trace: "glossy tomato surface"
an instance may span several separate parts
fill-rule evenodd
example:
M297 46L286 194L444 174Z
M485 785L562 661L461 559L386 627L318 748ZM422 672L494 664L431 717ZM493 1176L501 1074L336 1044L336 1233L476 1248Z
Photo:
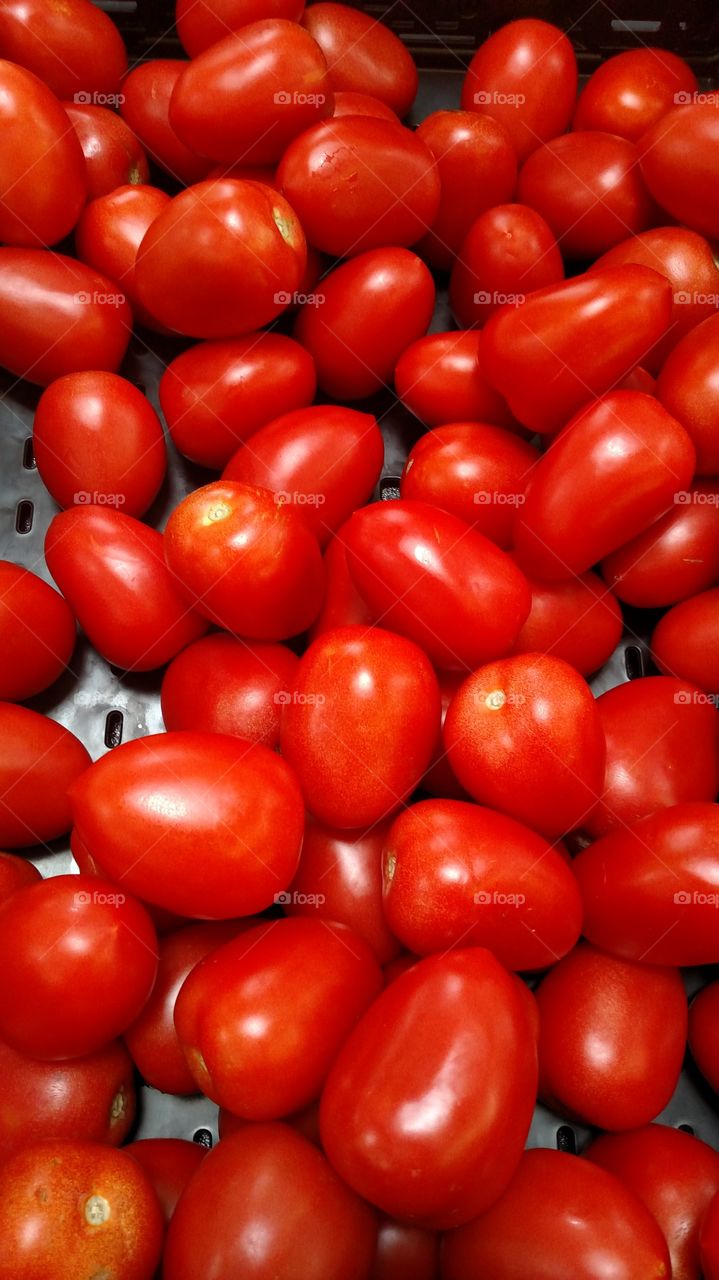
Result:
M598 66L581 90L574 115L573 125L576 130L601 130L636 142L646 130L673 109L678 101L689 101L698 86L696 76L685 61L668 50L645 46L614 55Z
M86 169L88 198L92 200L110 193L120 186L128 184L143 184L149 182L149 164L141 145L129 126L118 114L104 106L74 102L65 104L65 109L83 151Z
M168 204L170 198L163 190L144 184L125 184L86 204L75 229L75 246L78 259L116 282L129 301L135 322L151 328L161 328L140 301L135 288L134 275L138 248L149 226Z
M516 422L506 403L487 381L482 369L479 334L469 331L451 331L430 334L413 342L402 352L394 371L394 383L397 396L412 413L430 428L447 423L466 422L490 423L505 427L515 426Z
M177 0L175 7L175 20L178 36L191 59L222 39L230 32L258 20L272 17L299 21L304 7L303 0L211 0Z
M548 583L528 577L532 600L530 612L512 648L511 653L546 653L566 661L586 677L596 671L610 658L621 638L623 626L622 611L616 599L596 574L590 571L564 581Z
M31 709L5 702L0 704L0 845L11 848L44 843L66 833L71 826L71 812L68 791L71 785L92 762L87 750L76 736L57 722Z
M715 102L702 100L679 105L662 117L642 135L638 142L641 176L656 202L674 218L688 227L712 239L719 235L719 181L713 166L706 164L706 158L713 152L719 138L719 119ZM686 103L686 97L681 93L679 101Z
M0 699L7 701L21 701L45 689L59 677L71 660L76 640L76 625L71 609L62 597L34 573L8 560L0 560Z
M305 11L301 23L318 43L326 58L330 82L334 90L358 91L371 94L403 117L411 106L418 90L418 76L416 66L404 43L382 22L350 6L322 0Z
M541 213L525 204L500 203L481 213L468 228L452 270L449 294L452 311L459 324L469 327L482 327L502 305L522 306L529 292L563 281L564 265L555 234Z
M40 873L35 866L20 855L5 853L0 853L0 904L8 898L18 889L37 882L42 878Z
M165 1218L169 1222L180 1197L207 1153L207 1149L198 1143L176 1138L151 1138L133 1141L124 1148L141 1166L152 1185Z
M653 633L651 640L652 657L661 672L682 679L709 693L719 692L719 670L717 640L719 632L719 589L713 588L681 601L662 616Z
M124 80L120 112L149 156L165 173L182 185L200 182L206 177L212 162L194 153L181 140L170 123L169 114L170 100L178 80L188 64L180 59L159 58L142 61L135 65ZM196 10L205 6L195 5Z
M672 508L640 534L604 559L601 566L603 577L616 596L630 604L648 608L668 606L700 593L719 582L719 483L714 479L698 479L688 489L675 494Z
M719 376L719 316L712 316L686 334L671 353L661 371L657 384L657 396L670 413L682 423L694 442L697 452L697 474L711 476L719 472L719 447L715 428L717 409L719 402L718 380Z
M77 93L83 101L93 97L116 99L120 83L127 70L127 56L121 35L111 17L88 0L64 0L62 5L47 4L44 0L8 0L0 12L0 50L4 57L34 73L59 99L72 100Z

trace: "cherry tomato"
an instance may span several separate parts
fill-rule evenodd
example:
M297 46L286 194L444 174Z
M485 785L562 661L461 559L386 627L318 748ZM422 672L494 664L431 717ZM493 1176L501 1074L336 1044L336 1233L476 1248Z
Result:
M450 283L450 305L459 325L482 327L502 305L523 305L528 293L561 282L564 277L564 266L554 233L539 212L522 204L500 204L480 214L468 229L453 267Z
M418 90L418 74L412 56L398 36L385 25L368 14L344 4L321 2L306 10L301 23L318 43L326 58L330 83L333 90L358 91L371 94L389 107L401 118L409 111Z
M697 452L696 470L698 475L713 475L719 472L719 443L717 439L716 420L719 409L719 315L706 319L684 337L670 354L660 373L656 389L657 397L670 413L681 422L691 437Z
M457 422L489 423L504 427L514 427L516 422L506 403L490 385L483 374L480 346L480 335L469 331L463 332L452 331L432 334L420 338L405 348L396 365L394 376L396 394L405 406L428 427Z
M690 101L698 86L696 76L684 60L667 50L651 47L640 47L612 56L598 66L580 92L572 126L577 130L599 130L637 142L645 131L673 109L677 101Z
M161 328L138 299L134 284L134 274L137 251L147 229L169 202L170 197L166 193L147 185L138 184L121 186L87 205L81 215L75 231L75 243L78 259L117 282L129 300L136 323L152 328Z
M207 1153L206 1148L196 1142L173 1138L151 1138L131 1142L124 1150L140 1164L151 1183L161 1207L166 1223L170 1221L180 1197Z
M31 571L9 561L0 560L0 701L21 701L48 688L64 671L71 659L76 641L75 620L68 604L56 591Z
M64 0L61 5L46 4L46 0L5 0L0 10L0 51L3 57L33 72L58 98L85 101L116 98L121 81L127 70L127 56L120 33L110 17L88 0Z
M714 1091L719 1093L719 1019L716 1014L719 1007L719 982L713 980L699 992L690 1005L688 1039L690 1051L695 1063Z
M71 812L67 792L72 783L91 763L90 756L80 741L66 728L45 716L9 702L1 702L0 710L0 845L13 848L43 843L66 833L71 826Z
M680 105L662 117L642 135L638 143L642 179L656 202L674 218L688 227L712 239L719 236L719 179L715 170L707 161L719 142L719 117L714 102L694 102L687 105Z
M0 853L0 904L8 898L18 889L37 882L42 878L37 868L23 857L7 853Z
M210 0L176 0L175 21L178 35L187 54L193 58L226 36L229 32L265 18L283 18L293 21L299 21L304 7L304 0Z
M665 613L655 628L651 640L651 656L662 673L674 676L713 694L719 691L719 588L713 588L678 603Z
M548 583L528 578L531 594L531 610L510 652L514 654L545 653L564 660L586 677L596 671L610 658L620 640L623 628L622 612L615 598L593 572L588 572L565 581Z
M605 580L620 599L640 607L663 607L688 598L716 584L719 580L719 483L710 479L698 481L688 489L674 494L674 507L643 532L604 559L601 568Z
M82 148L87 170L88 198L92 200L108 194L123 185L147 183L149 179L149 165L143 149L127 123L119 115L105 107L87 104L64 103L65 108Z
M185 61L170 59L154 59L141 62L134 67L124 80L120 113L150 158L166 173L182 185L188 185L202 181L207 175L212 162L192 152L180 139L169 120L170 101L176 84L187 65ZM199 3L193 7L198 11L205 6Z
M326 583L324 600L320 611L308 632L309 639L314 640L324 633L339 627L354 626L371 626L376 620L366 602L360 594L349 571L345 544L346 526L343 526L331 539L324 554L325 575Z
M334 117L364 115L387 120L397 123L399 118L395 111L376 97L362 92L342 91L334 91Z

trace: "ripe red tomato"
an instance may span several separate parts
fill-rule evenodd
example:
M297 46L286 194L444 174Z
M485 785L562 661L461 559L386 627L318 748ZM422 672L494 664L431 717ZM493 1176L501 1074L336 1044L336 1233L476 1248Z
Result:
M452 271L449 296L453 313L460 325L482 327L498 308L507 305L523 306L527 293L563 281L564 263L553 232L541 214L534 209L517 203L497 205L480 214L467 231Z
M283 708L280 742L282 753L297 774L307 807L320 822L343 829L367 828L399 807L419 782L430 761L439 726L440 698L436 677L425 654L409 640L377 628L350 626L326 632L314 641L300 661L293 700Z
M691 437L697 452L696 470L698 475L713 475L719 472L719 444L717 440L716 420L719 409L719 315L704 321L685 336L670 354L660 373L656 390L657 396L670 413L680 421Z
M57 1280L77 1280L81 1276L121 1275L124 1280L151 1280L160 1258L163 1232L162 1213L151 1183L136 1161L123 1151L92 1142L44 1141L21 1150L0 1167L0 1231L3 1242L0 1264L0 1280L33 1280L42 1275Z
M78 259L117 282L129 301L136 323L153 328L162 328L142 305L137 296L134 283L134 273L138 248L149 226L169 202L170 196L154 187L140 184L120 186L106 195L89 203L82 212L75 231L75 245Z
M169 1223L179 1199L207 1153L207 1149L198 1143L176 1138L151 1138L134 1141L125 1147L125 1151L140 1164L152 1185L167 1223Z
M417 256L404 248L383 248L368 251L334 269L322 280L321 293L300 308L293 334L314 357L320 387L328 396L341 400L366 398L391 382L393 371L402 352L428 329L435 305L435 286L430 272ZM2 297L2 278L0 273L0 301Z
M422 789L431 795L446 799L465 800L471 798L459 782L451 767L444 746L443 730L449 706L465 677L465 673L457 672L439 671L438 678L441 700L440 728L432 761L422 780Z
M0 50L2 57L31 71L60 99L78 99L83 101L115 97L127 68L127 56L120 33L109 16L88 0L63 0L62 5L49 5L43 0L5 0L0 11Z
M155 735L122 744L95 764L73 790L73 813L78 835L105 872L144 900L193 918L229 919L263 910L289 885L298 865L304 822L302 801L293 772L278 755L261 745L250 746L242 740L219 734L175 732ZM122 826L115 820L119 806L124 814ZM147 851L139 859L137 849Z
M714 588L677 603L662 616L651 637L651 651L653 659L661 672L674 676L711 693L719 693L719 588Z
M149 167L147 158L138 140L122 117L105 107L89 104L76 104L67 102L64 107L80 143L86 163L88 199L92 200L108 194L123 185L147 183L149 179Z
M341 91L334 91L334 118L348 115L364 115L387 120L397 123L399 118L396 112L376 97L363 92Z
M487 950L473 948L432 956L414 965L380 995L349 1036L334 1063L322 1098L320 1118L322 1142L332 1164L349 1185L389 1214L438 1229L462 1224L488 1206L505 1189L520 1159L535 1100L536 1071L534 1034L525 1004L512 979Z
M490 116L505 126L521 162L543 142L562 134L568 125L574 106L577 88L577 66L574 50L569 40L556 26L530 18L512 22L502 26L483 42L473 57L463 83L461 102L462 108Z
M460 781L477 801L505 812L548 837L554 838L578 826L601 792L605 760L604 735L594 699L584 679L568 664L552 655L533 654L512 656L479 668L462 685L449 708L443 734L450 764Z
M719 1193L713 1198L705 1215L700 1231L699 1243L702 1274L706 1280L716 1280L719 1275Z
M699 992L690 1005L688 1037L689 1048L695 1063L714 1091L719 1093L719 1018L717 1014L719 1007L719 982L713 980Z
M154 984L158 961L156 932L143 906L111 882L78 875L59 875L19 890L0 907L0 962L5 979L0 996L0 1035L10 1046L26 1056L50 1060L85 1056L106 1046L129 1026L146 1002Z
M56 591L31 571L6 560L0 560L0 701L22 701L44 690L58 679L70 661L76 642L75 620L68 604Z
M312 641L325 632L341 627L360 625L370 627L377 620L355 585L348 568L345 541L345 526L330 540L324 555L326 585L323 605L308 633L308 637Z
M429 428L447 423L466 422L488 423L510 428L517 425L505 401L490 385L483 374L479 333L450 331L430 334L411 343L400 356L394 372L395 391L402 403Z
M713 240L719 235L719 178L713 167L706 162L719 143L719 115L714 101L699 102L679 106L662 117L642 135L638 143L642 179L658 204L676 220Z
M184 61L171 59L153 59L136 64L124 80L120 112L147 154L162 170L182 185L188 185L202 181L207 175L212 163L190 150L179 138L169 120L170 101L177 81L188 64ZM199 11L205 5L198 3L193 7Z
M108 506L81 505L57 515L50 523L45 542L45 556L50 572L70 604L90 642L107 661L124 670L148 671L161 666L207 629L207 622L192 608L164 563L162 534Z
M371 94L389 107L401 118L408 112L417 93L418 85L417 69L411 55L401 40L381 22L361 11L344 4L321 2L306 10L302 18L302 24L317 42L326 58L330 83L334 90L358 91Z
M587 572L561 582L548 583L528 578L532 600L530 612L510 652L514 654L545 653L564 660L586 677L596 671L610 658L620 640L623 628L622 612L615 598L593 572Z
M672 110L678 101L689 101L698 87L696 76L684 60L667 50L651 47L640 47L612 56L598 66L580 92L572 126L578 130L600 130L637 142L644 132Z
M520 565L540 579L559 581L584 572L596 562L642 532L670 508L678 491L684 491L692 479L696 453L687 431L652 397L641 392L617 391L596 400L575 416L533 469L524 504L518 511L514 543ZM592 520L587 520L586 493L592 494Z
M604 559L601 568L604 579L619 598L630 604L645 608L664 607L695 595L719 582L719 485L715 479L699 480L688 489L675 494L673 508L643 532Z
M91 763L90 756L78 738L60 724L32 710L3 701L0 708L0 846L20 847L44 843L66 833L71 826L71 811L67 793L70 786Z
M74 828L70 831L70 847L72 856L81 874L101 879L106 879L98 864ZM146 909L154 925L158 935L163 935L187 924L187 919L175 913L147 902L138 897L138 899Z
M0 904L8 898L18 889L37 882L42 878L36 867L21 856L8 853L0 853Z
M376 1253L369 1280L440 1280L440 1237L437 1233L399 1222L385 1215L380 1215Z
M283 18L293 21L300 21L305 0L210 0L176 0L175 11L175 22L178 36L187 54L193 58L226 36L229 32L265 18Z

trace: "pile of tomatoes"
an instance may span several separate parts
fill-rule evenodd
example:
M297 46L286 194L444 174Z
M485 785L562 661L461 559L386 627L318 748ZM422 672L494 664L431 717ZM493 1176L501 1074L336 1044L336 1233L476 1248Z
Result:
M0 367L38 389L32 439L38 472L59 510L48 526L42 565L0 561L0 1052L0 1280L558 1280L719 1280L719 1151L689 1131L656 1122L674 1094L685 1059L714 1108L719 1077L719 503L719 100L675 54L643 46L607 59L580 89L571 40L547 22L526 18L498 29L477 48L456 101L408 126L419 83L412 57L388 27L343 4L297 0L177 0L175 25L187 58L129 62L118 28L88 0L1 0L0 14ZM99 758L40 705L84 678L77 631L117 673L157 673L165 733L134 726ZM139 1081L174 1097L203 1096L219 1106L219 1142L213 1150L173 1137L132 1140ZM413 442L395 497L373 502L391 466L381 428L389 401L402 406ZM591 1136L582 1153L537 1147L529 1132L537 1100ZM598 674L626 635L641 633L651 674L619 684ZM158 405L121 372L131 337L135 348L166 354ZM200 479L156 528L169 461ZM37 854L69 834L77 873L40 877ZM456 327L431 332L438 289L447 291Z

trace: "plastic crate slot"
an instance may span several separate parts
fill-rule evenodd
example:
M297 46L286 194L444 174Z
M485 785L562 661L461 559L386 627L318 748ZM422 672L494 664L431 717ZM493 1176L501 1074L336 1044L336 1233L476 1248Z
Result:
M380 482L380 501L400 499L400 481L399 477L383 477Z
M624 33L655 33L661 29L662 22L658 20L647 20L643 19L633 20L614 18L611 22L611 28L616 31Z
M22 460L23 469L31 470L36 469L36 462L34 452L33 441L32 437L27 437L24 442Z
M107 713L105 723L104 742L106 747L111 749L120 745L123 737L124 717L122 712L118 710L113 710Z
M628 645L625 651L624 662L626 674L629 681L636 679L641 678L645 675L645 667L644 656L641 648L637 645Z
M687 1123L683 1123L676 1126L679 1130L686 1133L691 1136L695 1136L695 1130L693 1126Z
M28 499L23 499L18 504L16 510L16 515L15 526L17 533L24 535L28 534L32 530L34 518L34 505L32 501Z
M567 1125L561 1125L556 1132L556 1142L557 1150L563 1152L570 1154L576 1154L576 1136L571 1126Z
M196 1130L192 1137L192 1141L208 1150L212 1148L213 1144L213 1140L211 1132L206 1128L203 1127Z

